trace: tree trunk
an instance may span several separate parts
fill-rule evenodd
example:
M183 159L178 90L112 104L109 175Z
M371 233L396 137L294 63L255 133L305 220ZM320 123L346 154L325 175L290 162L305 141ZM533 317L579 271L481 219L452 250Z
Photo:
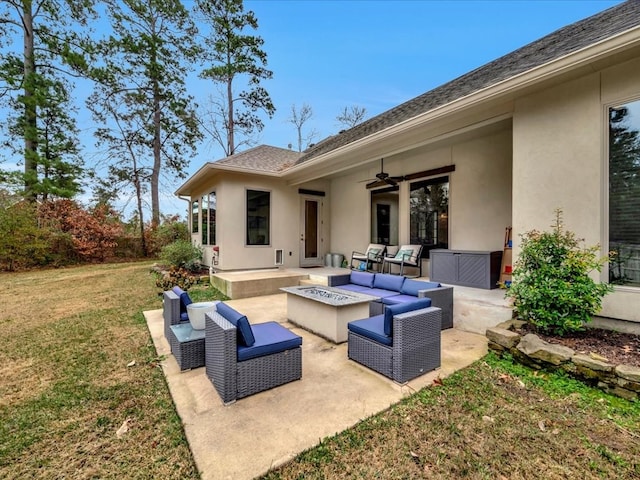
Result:
M159 190L159 180L161 165L161 126L160 95L158 82L154 80L153 93L153 102L154 112L153 119L154 131L153 146L154 162L151 177L152 215L152 224L151 228L155 229L160 223Z
M233 155L235 152L234 129L234 121L233 102L232 79L228 77L227 84L227 90L228 112L228 155Z
M37 193L34 188L37 182L37 113L34 93L35 69L32 5L31 1L23 1L24 44L23 57L24 67L24 140L25 144L24 159L24 174L25 198L32 202L36 201Z

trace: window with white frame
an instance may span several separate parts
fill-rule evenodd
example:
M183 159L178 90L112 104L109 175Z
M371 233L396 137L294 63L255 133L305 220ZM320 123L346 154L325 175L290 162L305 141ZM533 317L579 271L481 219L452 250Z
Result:
M640 100L609 108L609 229L608 248L614 254L609 264L609 283L640 287Z
M207 195L202 196L201 218L202 230L202 245L216 245L216 192L212 192Z
M246 244L258 246L270 244L270 192L253 190L246 190L246 206L247 210L246 225Z

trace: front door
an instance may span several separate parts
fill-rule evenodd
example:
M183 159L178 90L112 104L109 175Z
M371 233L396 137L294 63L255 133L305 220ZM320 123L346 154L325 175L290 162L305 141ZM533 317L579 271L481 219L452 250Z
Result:
M301 227L300 238L300 267L311 266L318 266L323 264L322 257L322 201L311 197L301 197L301 216L300 223Z

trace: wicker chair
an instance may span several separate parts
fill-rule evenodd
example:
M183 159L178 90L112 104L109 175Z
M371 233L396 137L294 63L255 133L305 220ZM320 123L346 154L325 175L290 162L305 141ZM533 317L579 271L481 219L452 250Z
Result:
M224 302L217 305L218 312L206 313L205 344L205 360L206 374L225 404L233 403L238 399L302 378L302 367L301 338L276 322L250 325L244 316L229 319L225 318ZM248 329L255 342L249 346L245 346Z
M171 345L172 339L172 334L170 328L173 325L189 322L187 311L187 306L192 303L188 293L177 287L175 287L171 290L163 292L163 306L164 334L166 339Z
M391 265L399 265L399 274L403 276L405 267L412 267L418 269L418 277L422 277L422 266L421 257L423 246L421 245L402 245L394 257L384 257L381 271L384 272L386 266L388 273L391 273Z
M436 307L430 307L430 299L422 299L410 304L387 306L384 314L366 319L353 321L348 324L348 357L357 362L399 383L404 383L414 378L439 367L441 363L441 310Z
M382 266L386 250L386 246L382 244L369 244L369 245L364 253L356 251L352 252L350 264L350 269L358 269L359 264L365 264L368 271L375 269L376 271L380 271ZM354 261L359 263L354 267Z

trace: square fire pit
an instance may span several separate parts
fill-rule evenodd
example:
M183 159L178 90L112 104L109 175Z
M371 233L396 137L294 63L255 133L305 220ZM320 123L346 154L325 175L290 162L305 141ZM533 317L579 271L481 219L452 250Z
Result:
M373 296L354 292L350 292L336 288L324 286L298 286L296 287L284 287L279 290L287 292L287 318L293 323L335 343L341 343L347 341L347 323L351 321L369 317L369 303L380 299Z

